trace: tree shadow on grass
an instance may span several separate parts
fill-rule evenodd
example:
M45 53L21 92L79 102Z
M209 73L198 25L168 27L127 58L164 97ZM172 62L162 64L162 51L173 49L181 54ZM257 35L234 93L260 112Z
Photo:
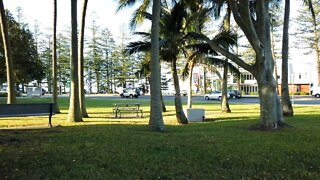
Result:
M223 117L211 118L207 118L206 117L205 122L216 122L231 121L248 121L257 120L257 118L253 117L251 118L243 116L244 117Z

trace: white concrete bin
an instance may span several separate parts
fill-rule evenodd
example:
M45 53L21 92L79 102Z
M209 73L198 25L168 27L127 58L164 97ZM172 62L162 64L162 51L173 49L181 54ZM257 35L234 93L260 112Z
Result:
M185 110L185 113L189 122L204 122L205 118L205 110L201 108L189 108Z
M27 95L28 97L32 97L33 91L33 89L31 88L27 88Z

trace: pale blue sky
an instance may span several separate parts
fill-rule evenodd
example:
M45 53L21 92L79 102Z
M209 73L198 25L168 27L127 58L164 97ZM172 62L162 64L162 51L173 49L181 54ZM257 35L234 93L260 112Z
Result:
M87 19L87 25L92 22L93 12L97 13L96 14L94 19L96 20L97 24L104 28L107 27L111 32L116 42L120 43L121 26L126 28L128 33L130 33L128 26L128 21L130 20L132 12L134 8L126 9L116 13L117 4L117 0L88 0ZM16 17L16 9L19 5L22 9L25 20L29 25L29 29L33 30L35 20L37 20L40 25L41 29L52 28L52 8L53 0L3 0L5 8L10 10L12 14ZM58 31L64 30L66 26L70 26L70 19L71 15L70 8L71 0L58 0ZM293 61L299 61L307 66L310 66L309 63L315 64L315 59L313 54L307 56L303 54L298 50L290 49L290 55ZM301 1L295 0L291 1L291 17L296 17L297 9ZM82 8L82 0L78 0L78 6L79 20ZM137 30L143 31L147 31L150 24ZM294 43L291 37L290 43Z
M115 40L120 36L120 27L124 25L127 29L129 19L131 18L132 8L123 10L116 13L117 4L115 0L88 0L87 19L87 26L92 20L92 16L96 20L97 24L104 28L106 27L113 33ZM40 25L40 29L52 28L52 17L53 11L52 7L53 5L53 0L3 0L5 8L10 10L10 11L16 18L16 9L19 5L22 9L25 20L29 25L29 29L33 30L35 20L37 20ZM70 0L58 0L57 2L58 6L57 11L58 9L58 31L65 29L65 26L70 26L70 19L71 15L70 8L71 3ZM82 1L78 0L78 13L79 21L81 16L82 6ZM93 16L93 12L95 12L96 16ZM128 31L129 34L129 28Z

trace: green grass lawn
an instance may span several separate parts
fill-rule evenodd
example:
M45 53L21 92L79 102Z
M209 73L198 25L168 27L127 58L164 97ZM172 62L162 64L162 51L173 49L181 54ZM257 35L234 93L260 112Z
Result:
M217 100L204 103L195 103L194 107L201 107L206 109L206 123L192 123L188 125L178 125L175 121L175 113L172 101L167 103L168 112L164 113L166 128L166 133L151 132L147 125L149 116L149 102L136 99L132 101L141 103L144 111L144 118L124 117L120 119L112 117L112 104L121 100L87 99L87 107L90 118L86 118L80 123L66 123L68 100L62 98L60 101L62 113L54 116L52 122L61 126L52 128L36 129L26 128L22 129L0 130L0 179L140 179L278 179L320 179L320 120L320 106L294 106L295 116L286 120L293 128L270 132L252 131L248 130L249 126L257 122L259 114L259 105L231 105L232 114L222 114ZM22 118L0 118L0 127L47 126L47 117L24 117ZM21 98L18 102L50 102L50 99L42 98ZM4 103L4 99L0 99L0 103Z

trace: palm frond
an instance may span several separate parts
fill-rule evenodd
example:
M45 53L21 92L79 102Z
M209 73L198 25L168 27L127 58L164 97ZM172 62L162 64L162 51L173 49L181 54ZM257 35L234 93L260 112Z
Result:
M147 40L150 40L151 38L151 33L145 32L134 32L134 35L138 35L141 36Z
M136 0L119 0L119 5L116 11L117 12L118 12L123 9L127 7L132 6L136 3Z
M223 66L225 63L225 59L220 58L216 57L214 57L208 56L210 57L206 57L206 64L208 65Z
M195 43L193 44L187 45L186 48L189 49L193 50L194 51L200 52L204 54L210 54L216 56L219 54L211 48L209 44L205 43Z
M219 58L213 57L208 57L206 58L207 64L211 65L220 66L224 66L226 62L226 59ZM227 66L229 71L232 73L236 74L238 76L240 75L240 71L239 71L238 67L237 67L232 63L228 62Z
M135 42L131 42L126 46L125 50L125 54L133 54L139 52L147 52L151 50L151 43L147 41L137 41Z
M142 61L140 65L138 70L135 73L136 76L139 77L146 77L150 74L151 70L150 66L151 60L151 58L146 55L144 59L144 61Z
M223 7L226 3L226 1L224 0L211 0L212 12L213 15L215 19L221 18L220 17L220 15Z
M237 44L237 34L232 32L233 31L222 31L216 35L213 39L217 44L222 45L232 46Z
M184 67L183 68L181 73L181 77L183 81L186 80L186 79L188 76L190 72L190 70L189 63L185 63Z
M143 12L139 11L139 9L135 10L130 20L130 24L129 22L130 28L131 30L135 30L137 25L141 25L143 23L145 19L147 19L151 21L152 16L151 14L147 12Z

